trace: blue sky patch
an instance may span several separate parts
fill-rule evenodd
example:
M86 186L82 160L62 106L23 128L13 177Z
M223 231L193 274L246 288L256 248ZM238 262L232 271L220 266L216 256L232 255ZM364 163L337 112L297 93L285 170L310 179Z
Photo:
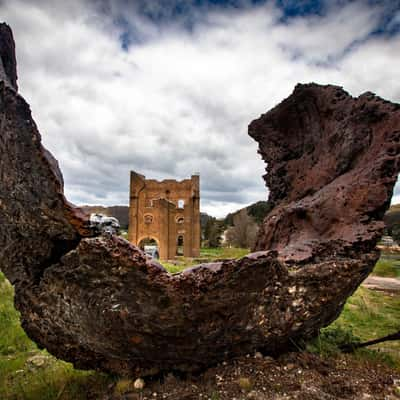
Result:
M134 2L122 0L120 4L120 16L115 20L115 24L123 29L120 38L121 46L125 51L132 45L143 41L136 27L129 25L124 15L131 12L136 14L160 27L178 23L183 28L190 32L201 19L200 17L208 12L217 10L222 11L232 9L246 9L273 2L283 13L280 22L287 23L296 18L306 18L310 16L322 16L334 11L338 7L342 7L347 4L357 2L356 0L230 0L138 0ZM380 23L377 29L371 35L387 35L392 36L400 33L400 0L365 0L371 7L380 6L382 14Z

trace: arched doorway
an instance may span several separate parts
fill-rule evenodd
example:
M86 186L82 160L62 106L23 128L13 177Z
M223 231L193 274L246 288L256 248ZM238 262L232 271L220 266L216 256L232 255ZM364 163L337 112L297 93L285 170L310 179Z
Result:
M184 254L184 237L183 235L179 235L177 236L176 255L179 256L183 256Z
M159 246L157 240L151 237L145 237L140 240L138 244L138 247L147 254L154 258L159 259Z

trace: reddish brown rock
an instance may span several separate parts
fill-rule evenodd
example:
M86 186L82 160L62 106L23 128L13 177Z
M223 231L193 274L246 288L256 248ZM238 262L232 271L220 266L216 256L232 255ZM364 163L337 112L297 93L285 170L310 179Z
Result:
M16 92L12 72L6 66L7 77L0 77L0 233L1 269L16 287L15 303L21 314L22 325L32 339L58 357L72 362L78 367L99 369L125 375L145 375L167 370L195 371L230 357L251 353L258 349L271 353L285 350L293 340L311 337L337 317L348 297L372 269L378 256L375 245L382 229L382 221L399 168L400 111L398 106L368 94L355 99L334 86L300 85L288 99L250 125L250 134L259 141L261 154L268 163L267 183L275 206L266 219L255 252L240 260L201 265L172 276L126 240L113 236L93 236L83 215L64 199L61 173L54 158L42 147L40 137L27 104ZM1 57L2 64L15 57L10 47ZM8 29L1 27L0 36Z
M366 93L357 98L353 98L339 86L297 85L292 95L266 114L251 123L249 127L249 134L259 142L259 151L267 165L266 183L270 189L270 200L275 206L264 222L263 229L258 238L257 249L277 249L284 260L309 261L316 257L326 258L327 252L335 254L339 251L346 256L348 251L367 254L375 249L376 241L382 235L384 211L388 208L399 169L400 129L400 106L384 100L370 93Z
M17 91L17 75L16 66L15 49L15 45L11 29L8 25L4 23L0 23L0 57L1 61L0 66L0 80L11 86Z

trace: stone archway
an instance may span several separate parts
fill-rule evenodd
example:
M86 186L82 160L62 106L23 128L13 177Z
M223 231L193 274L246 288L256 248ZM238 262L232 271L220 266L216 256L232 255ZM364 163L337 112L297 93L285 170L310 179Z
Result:
M159 240L154 237L150 236L146 236L141 238L138 242L138 247L147 254L157 259L160 258L160 249Z
M159 240L156 238L152 236L143 236L138 242L138 247L142 249L143 246L146 245L157 245L158 249L159 247Z

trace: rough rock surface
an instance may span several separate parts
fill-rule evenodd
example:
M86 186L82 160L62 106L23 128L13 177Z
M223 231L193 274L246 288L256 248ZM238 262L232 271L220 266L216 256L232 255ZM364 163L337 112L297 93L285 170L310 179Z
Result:
M268 164L267 183L275 206L266 219L257 244L257 251L240 260L201 265L173 275L125 240L114 236L93 237L82 214L64 199L61 173L55 160L43 147L28 105L16 91L15 69L8 67L9 60L15 60L12 46L2 46L0 54L6 77L0 76L0 268L15 286L15 303L21 314L23 327L32 339L58 357L72 362L78 367L99 369L125 375L146 375L168 370L194 371L228 358L260 350L270 353L282 351L296 338L309 338L338 316L346 300L373 268L378 255L375 245L383 227L382 216L389 203L399 166L400 108L371 94L354 99L341 89L333 86L299 85L288 99L250 125L249 132L260 144L260 152ZM0 43L11 43L5 25L0 28Z
M12 87L17 91L17 77L16 66L15 49L15 45L11 29L7 24L1 23L0 26L0 56L1 60L0 67L0 79Z
M399 168L400 130L399 120L400 105L388 102L370 93L366 93L357 98L353 98L339 86L297 85L292 95L276 107L250 124L249 133L259 144L259 152L268 165L265 179L270 191L270 200L275 206L264 222L263 230L259 235L256 249L277 249L282 259L306 262L320 256L326 259L326 253L351 252L368 254L375 249L377 239L381 236L384 225L382 219L389 204Z

